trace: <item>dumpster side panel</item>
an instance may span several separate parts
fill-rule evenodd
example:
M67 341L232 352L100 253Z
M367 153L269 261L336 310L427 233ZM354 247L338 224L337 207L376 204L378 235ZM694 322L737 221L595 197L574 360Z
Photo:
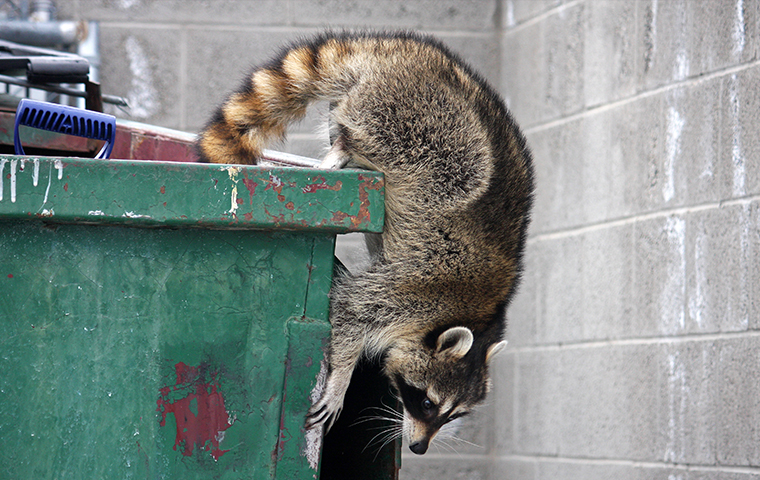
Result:
M311 257L317 235L263 232L151 229L106 226L48 225L38 222L0 221L0 317L4 334L0 342L0 460L4 478L271 478L274 472L288 354L289 319L303 317L312 264Z

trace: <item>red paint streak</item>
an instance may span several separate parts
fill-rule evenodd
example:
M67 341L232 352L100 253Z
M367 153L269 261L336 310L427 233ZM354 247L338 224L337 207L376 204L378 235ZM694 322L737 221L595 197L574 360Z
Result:
M359 175L360 184L359 185L359 191L360 205L359 210L356 215L351 215L347 213L340 211L333 212L332 222L341 223L348 218L351 223L349 230L353 230L357 229L364 223L370 223L370 214L369 209L370 203L368 190L381 190L384 186L384 181L371 178L363 175Z
M68 190L68 183L65 183L63 188L65 189L63 190L67 192Z
M244 185L245 185L249 192L249 197L251 206L253 203L253 196L255 195L255 191L257 187L259 184L255 181L251 179L247 178L247 172L245 172L245 177L243 180Z
M323 190L325 189L335 191L340 191L342 187L342 181L336 181L335 185L331 186L326 184L324 177L319 177L316 179L318 183L314 183L306 186L302 188L302 193L314 193L319 190Z
M161 395L157 402L157 411L163 415L159 425L165 426L167 413L174 413L176 425L175 451L181 444L183 456L191 456L196 446L210 452L215 461L229 450L221 450L218 445L224 436L223 432L231 426L232 422L226 410L218 379L219 372L211 372L206 368L189 366L181 362L175 364L176 384L158 389Z
M13 275L12 274L8 274L8 278L11 279L13 278Z

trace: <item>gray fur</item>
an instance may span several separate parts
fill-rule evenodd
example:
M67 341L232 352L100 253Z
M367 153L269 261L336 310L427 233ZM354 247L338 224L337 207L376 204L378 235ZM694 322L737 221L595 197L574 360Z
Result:
M333 144L324 165L334 169L348 162L385 173L386 190L386 225L380 241L373 242L372 262L366 270L336 279L330 294L332 337L329 351L330 371L323 394L310 411L306 428L324 424L328 429L340 412L351 375L361 355L382 359L384 372L399 391L405 408L405 430L414 453L424 453L433 436L452 415L460 416L482 401L489 387L487 358L500 348L505 324L504 312L518 284L533 192L531 157L523 137L503 103L490 86L436 40L407 33L326 34L291 46L270 64L254 72L252 83L230 98L201 136L201 153L209 161L250 163L259 155L262 142L281 131L282 126L302 115L306 104L315 99L330 100Z

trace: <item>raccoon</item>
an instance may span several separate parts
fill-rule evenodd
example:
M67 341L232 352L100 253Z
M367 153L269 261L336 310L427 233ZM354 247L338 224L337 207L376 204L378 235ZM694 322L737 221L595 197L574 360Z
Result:
M324 390L309 412L305 427L330 427L340 413L353 370L362 356L377 358L403 403L403 430L414 453L423 454L443 424L466 414L483 400L489 388L488 363L504 346L505 312L519 281L534 187L531 155L522 134L499 96L487 82L436 39L411 32L328 32L289 46L267 64L254 70L239 90L231 95L221 106L199 136L199 156L206 162L255 164L267 143L283 137L288 124L303 117L308 104L316 100L329 100L332 144L321 165L325 168L339 168L348 164L384 173L386 185L386 224L368 268L336 279L330 293L331 339L329 349L329 372Z

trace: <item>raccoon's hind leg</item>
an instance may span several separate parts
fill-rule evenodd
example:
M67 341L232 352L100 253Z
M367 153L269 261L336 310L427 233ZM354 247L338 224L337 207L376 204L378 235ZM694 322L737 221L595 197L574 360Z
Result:
M320 168L330 170L334 170L342 168L350 161L351 157L345 149L345 144L343 136L338 136L334 141L330 149L325 157L320 164Z

